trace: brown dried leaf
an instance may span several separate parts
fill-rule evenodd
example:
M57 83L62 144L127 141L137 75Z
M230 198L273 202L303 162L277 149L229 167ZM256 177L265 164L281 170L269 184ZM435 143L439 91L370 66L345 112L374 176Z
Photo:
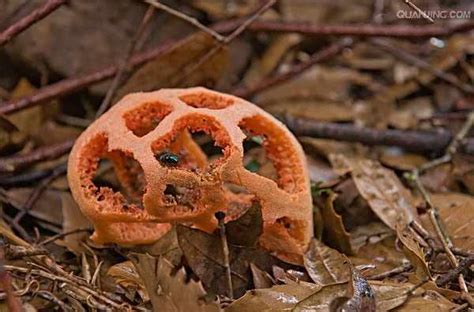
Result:
M28 64L42 71L48 69L46 72L65 77L70 77L92 72L106 65L119 64L126 52L130 41L142 19L146 11L146 5L136 1L124 0L126 1L74 1L68 6L63 5L47 18L22 32L22 36L18 36L5 48L8 53L16 58L23 58ZM193 30L192 26L181 20L168 16L164 13L157 12L150 22L147 31L149 35L144 47L148 48L184 34L189 30ZM16 1L3 1L1 13L14 14L21 6L21 11L30 12L36 7L43 4L43 0L30 0L26 2ZM102 83L101 90L105 92L107 90Z
M58 191L56 190L48 189L43 192L39 198L34 204L32 208L29 212L29 214L39 220L44 227L56 232L61 231L60 227L63 222L63 216L61 210L62 200L61 197L63 192ZM34 188L25 187L23 188L13 188L7 191L6 193L9 199L15 203L18 207L23 207L28 199L34 191ZM58 208L53 210L52 207Z
M341 154L333 154L329 157L336 171L341 172L351 172L355 184L360 193L368 203L375 214L386 224L395 231L397 224L401 224L406 225L417 218L416 210L413 205L413 199L411 194L402 184L394 172L381 166L379 162L367 159L357 159L349 158Z
M299 43L302 39L301 35L294 33L287 34L276 35L274 39L269 44L267 48L261 57L262 58L254 59L242 80L247 86L251 86L258 82L275 70L282 58L287 52L290 49Z
M453 242L454 246L468 250L474 250L474 197L458 193L441 193L439 194L432 194L431 197L433 204L439 209L441 220L443 220L444 224L449 235ZM427 228L431 228L429 221L424 223Z
M149 301L150 298L144 284L137 271L132 261L126 261L119 263L112 266L108 269L106 274L114 279L116 283L120 285L126 289L130 289L138 291L138 292L144 301Z
M176 228L172 227L173 228L169 231L162 237L154 243L149 245L145 245L133 246L130 250L136 253L145 253L155 257L163 257L175 266L180 266L183 254L183 253L178 243Z
M353 255L354 251L351 245L351 235L346 230L341 216L337 214L334 208L333 203L337 196L337 194L333 192L330 192L329 195L322 194L323 202L320 209L324 226L324 236L325 240L329 241L331 246L332 246L343 252L347 255Z
M226 233L228 242L235 245L245 246L252 247L256 245L259 238L263 231L263 221L260 204L254 202L251 207L239 218L237 220L231 221L226 224Z
M310 99L311 100L296 100L291 98L286 100L281 100L274 104L265 106L265 109L274 115L281 116L288 114L294 117L305 118L325 122L345 122L352 121L354 117L353 107L336 102L324 101L319 101L316 103Z
M204 33L197 33L182 43L174 47L167 53L147 63L138 69L118 91L116 97L118 99L131 92L144 91L150 91L166 87L185 87L201 85L208 86L212 86L219 78L227 65L228 59L227 49L223 48L207 60L186 77L182 77L186 71L193 66L212 49L215 47L216 43L213 37Z
M336 283L347 282L350 278L350 268L348 259L337 251L324 245L324 244L315 239L314 238L311 242L308 250L304 256L304 264L307 271L313 281L317 284L323 286Z
M221 241L219 236L206 233L196 229L192 229L186 226L178 225L176 230L179 244L182 250L188 264L204 285L208 289L217 294L227 294L227 279L224 258ZM251 285L250 263L253 263L261 269L267 272L271 272L272 266L277 265L284 268L288 268L289 266L260 249L251 247L237 246L229 244L229 260L232 273L232 283L235 296L241 296Z
M403 305L396 309L395 311L401 311L410 312L414 311L427 312L438 312L451 311L459 306L446 299L446 298L434 291L427 291L420 295L414 296L410 296L409 300Z
M347 283L329 285L324 287L314 284L301 282L283 285L277 285L267 289L258 289L247 292L246 295L231 304L226 310L228 312L238 312L242 311L251 312L282 311L328 311L330 302L335 298L346 294Z
M269 288L276 284L275 280L272 278L270 274L260 269L255 265L252 262L250 265L250 269L251 269L254 286L256 289L263 288Z
M403 252L410 261L415 269L416 275L420 280L432 279L430 271L427 263L425 260L425 256L423 251L421 247L415 239L407 226L404 228L397 228L397 236L402 245Z
M398 307L405 303L408 299L408 292L413 288L413 284L409 283L395 283L376 281L370 281L370 284L375 293L376 305L376 311L389 311Z
M217 311L221 311L220 307L214 302L207 304L203 298L206 294L201 284L192 280L187 281L185 269L183 267L175 273L175 267L164 258L157 258L144 254L131 254L130 257L134 264L148 292L154 311L167 311L176 312L199 311L204 312Z
M393 169L401 170L405 171L412 170L419 167L423 164L427 162L426 158L420 155L414 154L409 154L407 153L399 155L395 155L387 153L385 153L379 158L382 164Z
M350 257L350 261L354 266L363 265L373 265L376 267L370 270L370 275L374 275L388 271L407 263L408 261L402 252L395 247L395 237L392 232L390 237L386 237L382 240L371 244L370 239L374 240L376 239L369 236L367 244L361 247L358 251L356 257ZM382 233L382 237L386 236Z
M92 224L82 213L79 207L72 197L70 192L61 192L61 203L63 218L63 232L68 232L73 231L79 229L85 229L92 228ZM85 250L81 243L85 241L90 234L86 232L77 233L65 236L64 239L56 241L57 244L67 247L70 251L79 253L85 251Z
M239 311L254 312L289 311L307 311L318 312L329 311L332 301L337 298L347 296L348 292L348 283L344 283L329 285L324 287L314 284L302 282L296 283L285 284L287 285L277 285L267 289L258 289L249 291L241 298L232 303L229 307L226 308L226 312L241 312ZM408 297L407 292L414 286L409 283L400 284L371 281L370 286L375 293L376 307L377 311L388 311L398 307L405 303Z

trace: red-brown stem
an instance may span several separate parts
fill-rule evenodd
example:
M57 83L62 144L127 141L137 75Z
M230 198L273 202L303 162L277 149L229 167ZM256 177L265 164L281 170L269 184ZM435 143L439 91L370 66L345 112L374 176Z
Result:
M310 68L315 64L325 61L341 52L345 48L351 45L353 41L349 38L346 38L331 45L324 49L313 54L310 59L294 66L287 72L274 75L262 80L256 84L250 87L244 87L235 89L232 93L237 96L247 98L252 96L259 92L269 88L286 81L300 74Z
M0 158L0 173L4 172L12 172L43 160L54 159L63 155L67 153L72 147L74 143L74 140L68 140L63 142L50 145L40 147L27 154L21 155L14 155L6 157Z
M89 86L90 85L103 81L114 76L120 68L116 65L112 65L87 74L76 77L68 78L42 88L31 94L20 98L8 101L0 105L0 114L7 114L57 98ZM169 42L147 51L137 54L131 59L130 64L132 66L136 66L147 62L165 53L176 44L178 44L189 38L187 36L186 38L177 42Z
M456 33L466 32L474 29L474 21L467 22L450 26L430 25L423 26L419 25L385 25L363 24L331 25L319 25L308 23L257 20L250 25L248 29L254 31L277 32L294 32L307 35L320 36L325 36L329 35L336 36L359 36L363 37L372 36L382 37L405 38L436 37L447 36ZM239 22L236 20L231 20L219 25L223 28L230 27Z
M62 5L68 1L66 0L47 0L43 5L35 9L28 15L22 18L4 30L0 34L0 46L3 45L38 21L42 19L48 15L53 12Z
M19 312L23 311L21 302L20 302L19 298L15 296L12 285L12 280L10 274L6 271L4 266L5 252L5 245L2 243L0 246L0 289L6 293L8 311L15 312Z

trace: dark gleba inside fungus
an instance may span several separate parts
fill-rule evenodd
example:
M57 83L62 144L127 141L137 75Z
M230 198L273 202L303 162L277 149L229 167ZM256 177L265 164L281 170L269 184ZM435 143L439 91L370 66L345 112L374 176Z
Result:
M150 243L161 237L177 222L188 224L206 231L213 231L217 224L214 215L216 211L225 211L230 221L257 200L261 206L264 223L264 230L259 242L262 247L289 261L299 263L312 235L312 208L309 183L302 149L290 132L278 121L255 105L236 97L215 92L202 88L185 89L165 89L155 92L129 94L89 127L76 142L69 159L68 177L73 195L85 215L95 224L93 239L101 243L138 244ZM249 135L260 138L262 147L276 173L274 179L253 172L244 166L244 150L243 143ZM121 187L117 190L105 185L97 185L94 181L100 161L105 159L112 164ZM212 146L213 153L206 152L199 140Z

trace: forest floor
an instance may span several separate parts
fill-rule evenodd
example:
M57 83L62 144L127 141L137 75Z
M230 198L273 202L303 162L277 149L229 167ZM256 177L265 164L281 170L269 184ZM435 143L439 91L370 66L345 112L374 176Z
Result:
M465 311L474 309L474 153L474 7L471 0L384 1L302 0L191 0L187 1L121 0L0 0L0 311L94 311L98 310L183 311ZM95 243L90 237L94 229L72 197L67 177L67 159L76 139L87 127L125 95L133 92L200 86L241 97L253 103L285 123L303 147L307 161L313 206L314 237L300 265L286 263L258 244L264 221L260 207L253 205L231 224L221 224L213 234L176 223L164 237L149 245L124 246ZM275 181L279 176L263 145L256 141L245 147L244 168ZM121 190L111 164L105 164L94 179L96 184ZM214 149L213 138L202 136L196 141L204 151Z

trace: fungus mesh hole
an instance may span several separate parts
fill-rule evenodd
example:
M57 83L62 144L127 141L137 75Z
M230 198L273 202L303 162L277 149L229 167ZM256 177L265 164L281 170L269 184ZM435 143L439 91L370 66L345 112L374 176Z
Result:
M274 122L261 115L256 115L251 117L245 118L238 125L251 141L257 141L265 151L266 156L273 165L277 176L276 180L279 187L287 192L292 193L304 191L306 184L303 170L304 164L302 164L298 157L298 152L295 148L290 139L283 129L274 124ZM270 170L268 174L270 178L274 177ZM247 163L247 169L251 171L259 171L250 169Z
M141 137L147 134L155 129L158 125L167 115L171 113L172 109L169 105L159 102L149 102L142 105L125 113L123 117L126 127L133 132L136 136Z
M99 134L90 141L82 153L78 170L81 175L81 185L87 195L101 204L101 208L108 206L118 209L127 209L132 208L143 209L142 199L146 186L143 170L138 162L133 158L131 154L118 150L108 151L108 140L106 134Z
M221 109L228 107L234 104L234 101L230 98L223 96L206 92L196 93L180 96L179 99L188 105L197 108Z
M176 122L172 130L163 137L153 143L151 148L155 156L162 166L172 167L197 172L202 172L218 166L229 153L229 145L230 139L226 131L212 117L192 114L183 117ZM169 152L173 158L167 157Z

